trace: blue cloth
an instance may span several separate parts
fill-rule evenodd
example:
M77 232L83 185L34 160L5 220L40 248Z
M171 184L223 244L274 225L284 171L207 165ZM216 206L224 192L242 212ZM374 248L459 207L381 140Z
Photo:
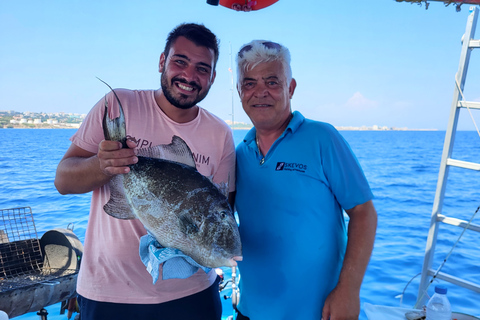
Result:
M237 165L236 206L240 223L239 227L243 249L243 261L239 262L241 298L238 307L241 313L252 320L263 319L288 319L317 320L321 318L321 313L326 297L337 283L346 249L347 238L346 223L343 209L348 209L371 200L373 196L367 181L357 160L347 143L336 129L329 124L306 119L297 111L285 131L273 144L264 159L255 143L256 128L248 132L244 140L237 147Z
M212 269L210 268L204 267L195 262L192 258L186 255L178 249L162 247L152 235L148 234L140 238L139 254L142 261L151 275L153 280L153 284L155 284L159 277L159 266L163 263L162 279L165 280L175 278L179 278L184 279L189 277L198 271L198 267L202 269L207 273Z

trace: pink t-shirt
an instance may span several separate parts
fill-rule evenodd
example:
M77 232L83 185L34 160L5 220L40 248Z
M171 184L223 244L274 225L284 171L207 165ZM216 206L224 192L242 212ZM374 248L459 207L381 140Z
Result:
M213 269L208 275L201 269L194 275L186 279L158 280L154 286L151 277L139 257L139 238L147 233L140 220L122 220L114 218L104 212L103 206L109 199L109 184L93 191L89 218L84 245L84 251L77 283L77 293L92 300L119 303L140 303L144 304L159 303L177 299L202 291L211 285L217 277ZM156 103L153 90L137 91L138 90L115 89L123 107L126 121L127 135L135 138L139 148L171 143L172 135L180 136L188 145L193 153L198 171L205 176L213 177L213 181L218 184L228 182L229 191L235 191L235 148L231 130L225 122L202 108L195 119L187 123L176 123L166 116ZM102 124L105 102L103 97L89 113L79 130L71 138L72 143L83 149L97 154L98 145L104 138ZM107 96L110 115L118 117L118 105L111 91Z

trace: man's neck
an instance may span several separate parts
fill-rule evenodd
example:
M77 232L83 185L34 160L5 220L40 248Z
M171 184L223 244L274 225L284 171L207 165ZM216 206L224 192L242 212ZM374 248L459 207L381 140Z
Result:
M287 127L293 116L291 113L282 125L277 128L264 128L256 127L256 141L259 148L263 155L266 155L273 144L283 133Z
M154 94L155 100L158 106L163 112L165 115L175 122L180 123L184 123L189 122L193 120L197 117L199 111L199 107L195 106L188 109L182 109L177 107L173 105L168 101L163 93L162 88L155 90Z

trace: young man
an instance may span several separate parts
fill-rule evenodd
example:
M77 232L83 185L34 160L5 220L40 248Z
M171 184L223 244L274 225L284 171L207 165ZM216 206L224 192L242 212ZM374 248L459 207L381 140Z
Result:
M305 320L358 319L360 308L359 290L373 248L377 217L372 201L373 196L362 170L349 146L333 126L326 123L306 119L297 111L292 113L290 101L296 88L290 66L290 54L288 49L274 42L255 40L242 47L237 56L238 78L237 88L245 111L254 125L237 148L237 190L235 202L240 221L240 231L243 247L243 261L239 262L240 282L239 319L300 319ZM349 215L348 236L343 210Z
M104 97L94 106L78 131L71 139L72 143L58 166L55 181L56 187L61 194L83 193L93 191L91 208L84 246L84 253L77 283L82 320L101 319L221 319L221 303L219 298L217 276L213 270L207 274L202 269L186 279L158 280L153 286L152 276L148 273L139 256L139 239L147 232L138 220L122 220L114 218L104 212L103 207L110 197L108 184L113 175L129 173L129 166L137 162L135 148L139 148L171 143L173 134L181 137L191 149L197 159L205 159L196 163L198 171L205 176L213 177L213 183L230 183L230 193L234 190L235 151L231 130L223 121L197 105L207 94L215 78L215 66L218 59L218 41L214 34L203 25L183 24L174 29L168 36L164 52L160 56L161 89L155 90L115 90L122 104L125 116L129 148L121 149L121 143L114 141L105 141L102 126L105 102ZM106 98L111 119L118 116L118 104L111 91Z

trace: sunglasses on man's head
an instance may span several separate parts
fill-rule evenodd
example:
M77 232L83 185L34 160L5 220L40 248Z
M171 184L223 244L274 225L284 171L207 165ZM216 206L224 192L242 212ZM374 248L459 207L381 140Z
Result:
M266 48L271 49L281 50L281 45L277 43L269 41L262 42L262 43ZM252 49L252 45L246 45L238 52L238 56L241 58L243 58L243 53L250 51Z

